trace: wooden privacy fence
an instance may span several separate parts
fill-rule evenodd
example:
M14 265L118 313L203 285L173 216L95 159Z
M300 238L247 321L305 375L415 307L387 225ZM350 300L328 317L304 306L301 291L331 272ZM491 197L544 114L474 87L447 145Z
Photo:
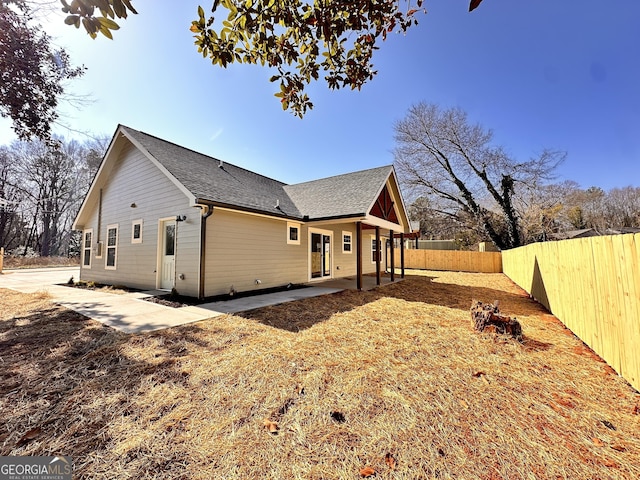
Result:
M640 390L640 233L626 235L604 236L533 244L502 252L504 273L541 303L638 390Z
M478 272L481 273L502 273L502 260L500 252L451 251L443 250L413 250L405 250L405 268L448 271ZM395 249L395 259L396 267L400 267L400 249Z

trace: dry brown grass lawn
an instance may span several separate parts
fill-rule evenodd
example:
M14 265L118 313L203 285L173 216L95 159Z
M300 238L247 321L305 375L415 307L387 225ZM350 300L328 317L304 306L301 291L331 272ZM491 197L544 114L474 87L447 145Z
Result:
M73 455L79 478L357 479L363 467L371 467L379 479L640 479L640 395L551 316L502 275L426 272L425 276L410 276L407 281L370 292L345 292L252 311L242 316L225 316L152 334L125 335L48 303L42 296L3 291L0 337L0 455ZM472 297L488 302L499 298L503 313L517 316L524 328L524 343L472 332L469 313ZM265 418L278 424L277 434L270 434L264 425ZM396 462L394 470L385 459L391 455Z
M13 269L34 268L58 266L79 266L79 257L33 257L11 256L5 256L3 260L3 269Z

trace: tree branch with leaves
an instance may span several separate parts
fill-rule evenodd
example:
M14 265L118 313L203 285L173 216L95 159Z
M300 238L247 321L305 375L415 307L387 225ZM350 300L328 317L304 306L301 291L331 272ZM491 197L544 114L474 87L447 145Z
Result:
M0 1L0 116L12 119L13 129L20 139L27 139L33 136L46 140L51 138L51 125L58 117L56 109L60 98L64 92L64 82L80 76L85 72L83 67L72 67L67 52L62 49L53 49L49 36L34 22L33 14L28 2L21 0Z
M254 64L275 69L276 73L269 80L279 83L279 91L274 95L280 100L282 108L301 118L313 105L305 90L306 86L323 78L330 89L350 88L359 90L377 74L372 61L374 53L391 32L405 32L418 22L415 14L426 11L421 0L213 0L210 16L199 5L197 19L192 22L190 29L194 34L196 47L202 56L211 60L212 64L225 68L232 63ZM126 18L128 13L137 13L129 0L75 0L70 3L62 0L63 11L68 14L65 23L78 27L82 25L94 39L98 32L112 39L111 31L119 28L115 18ZM470 0L469 12L478 7L483 0Z

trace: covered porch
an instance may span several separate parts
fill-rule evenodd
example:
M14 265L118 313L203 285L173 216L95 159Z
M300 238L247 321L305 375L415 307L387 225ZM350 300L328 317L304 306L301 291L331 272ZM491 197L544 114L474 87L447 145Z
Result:
M309 283L308 285L315 287L330 288L344 290L356 290L369 291L381 286L402 282L405 279L396 274L394 280L392 281L389 274L385 273L381 275L381 279L379 285L375 274L362 275L362 282L360 288L358 286L357 277L353 276L329 279L318 282Z

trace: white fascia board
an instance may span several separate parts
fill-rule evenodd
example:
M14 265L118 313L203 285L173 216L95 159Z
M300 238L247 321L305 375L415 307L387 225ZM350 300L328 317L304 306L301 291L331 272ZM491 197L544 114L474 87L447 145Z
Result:
M367 215L364 221L367 225L376 226L388 230L392 230L396 233L409 233L404 231L403 226L380 218L372 215Z
M407 229L409 231L404 233L410 233L411 229L410 220L408 216L406 205L404 201L395 170L395 167L392 166L392 175L399 198L402 209L402 215L404 218L404 222L406 225L405 231Z

